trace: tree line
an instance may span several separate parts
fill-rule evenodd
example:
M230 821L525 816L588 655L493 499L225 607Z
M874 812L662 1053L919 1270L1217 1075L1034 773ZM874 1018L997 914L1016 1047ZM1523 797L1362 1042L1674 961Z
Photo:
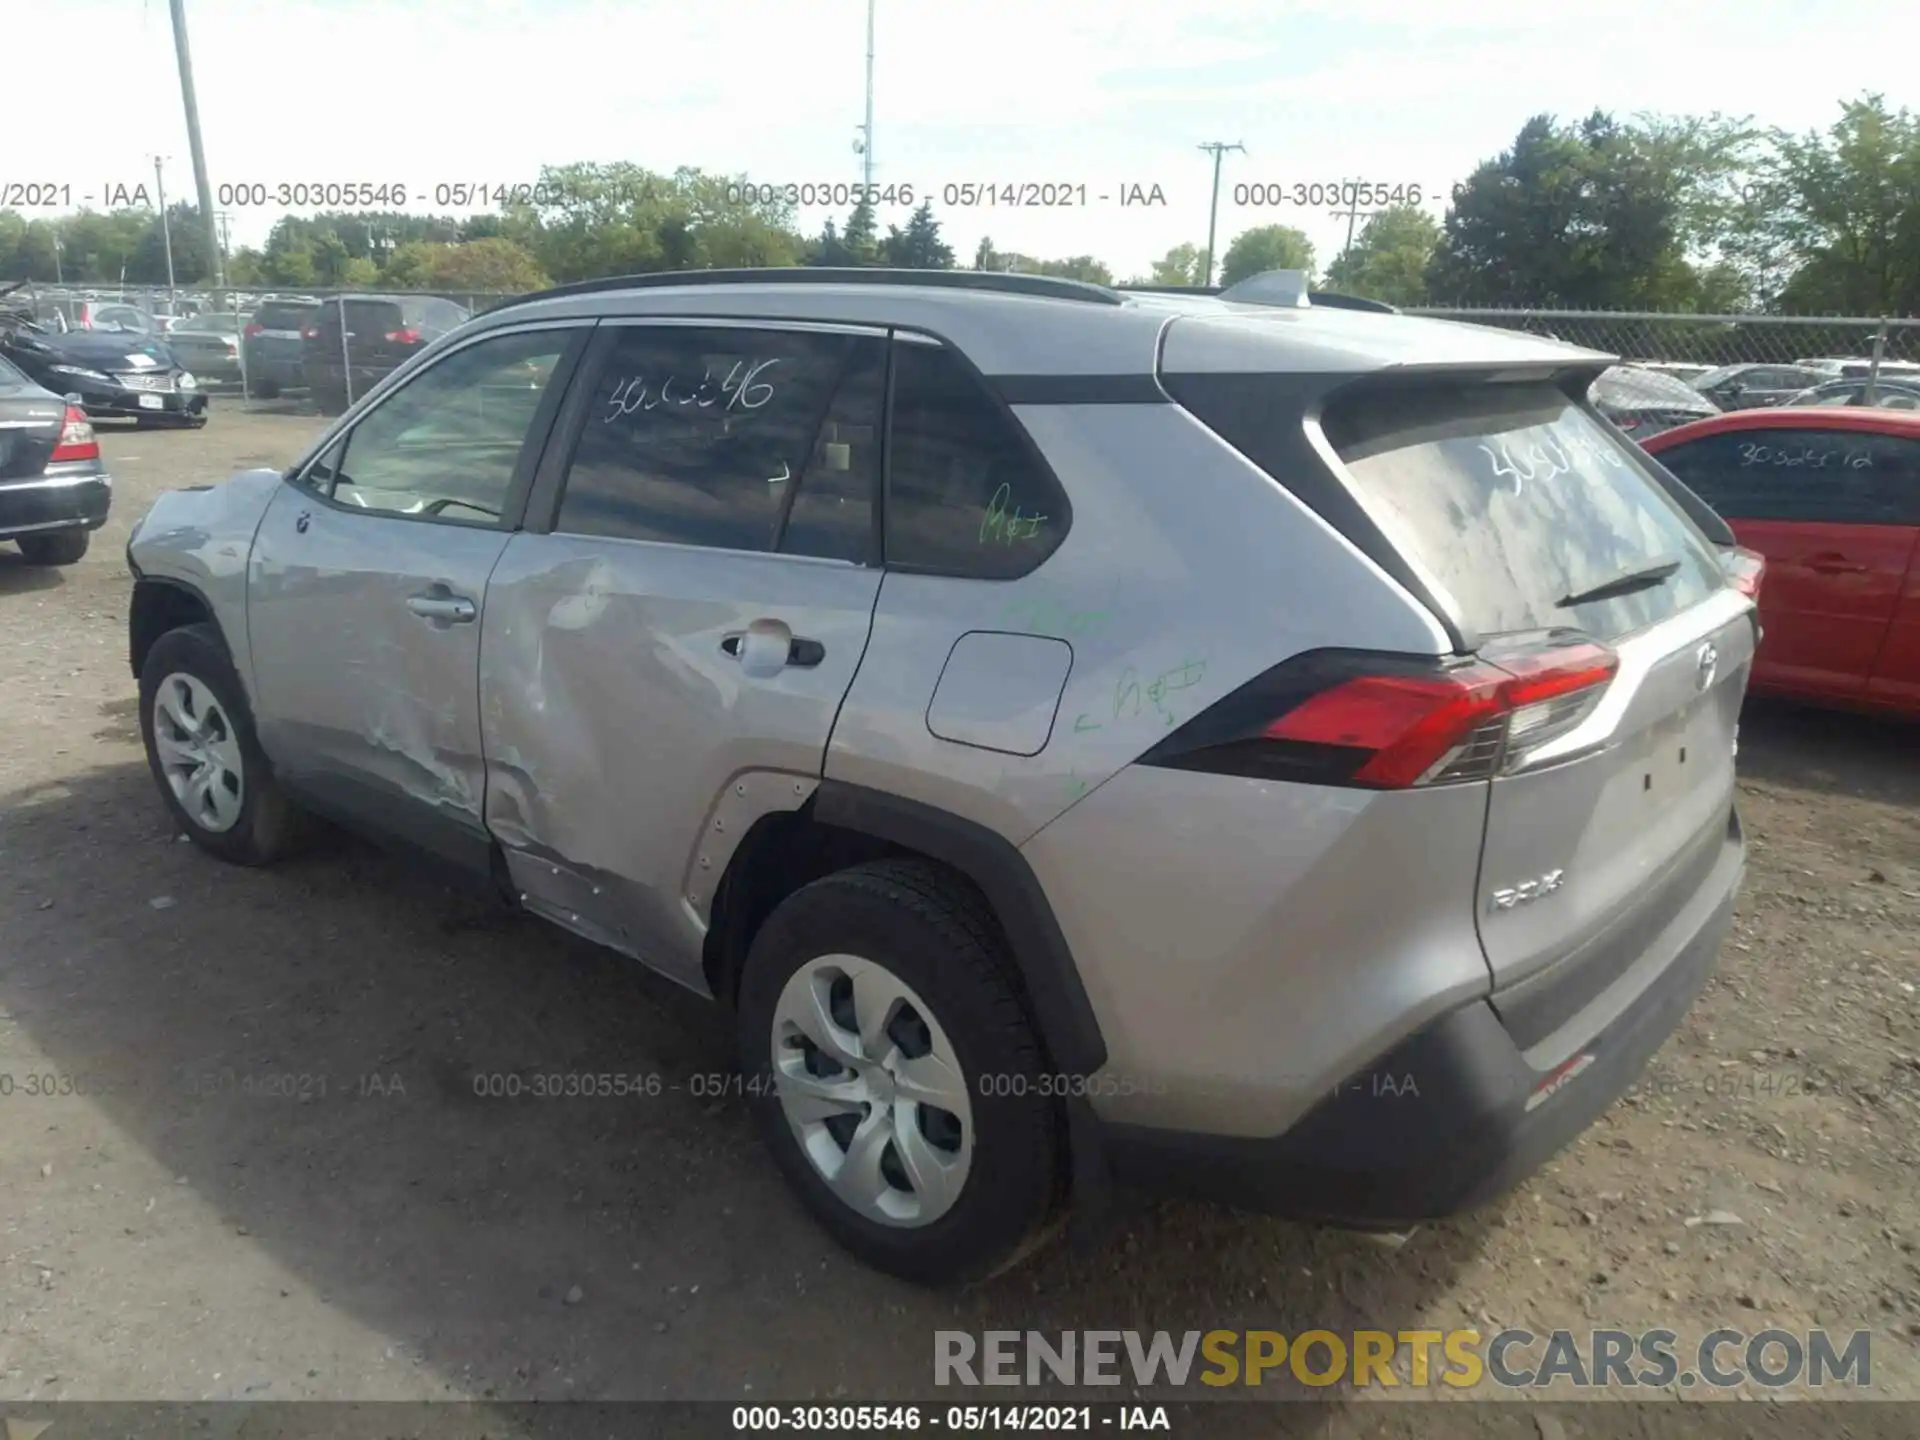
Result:
M1920 117L1870 94L1846 103L1827 130L1798 135L1723 116L1530 117L1507 149L1481 162L1453 192L1442 219L1411 205L1379 211L1323 269L1305 233L1276 223L1239 232L1216 266L1222 285L1274 267L1307 270L1321 286L1402 305L1737 313L1920 316ZM929 202L884 229L868 204L808 235L799 229L793 208L737 178L685 167L665 176L628 163L546 166L534 198L468 219L399 212L284 216L261 246L240 248L226 259L226 283L238 288L350 287L513 293L605 275L713 267L882 266L941 269L960 264ZM167 252L158 215L148 209L35 219L0 210L0 278L153 286L167 283ZM1004 251L983 238L971 266L1115 283L1115 273L1094 254L1049 258ZM183 286L212 284L215 258L194 205L168 206L174 277ZM1201 246L1183 243L1129 283L1199 286L1207 263Z

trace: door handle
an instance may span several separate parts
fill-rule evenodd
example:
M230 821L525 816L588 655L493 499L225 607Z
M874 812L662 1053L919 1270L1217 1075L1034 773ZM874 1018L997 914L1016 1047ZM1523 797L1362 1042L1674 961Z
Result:
M1865 573L1868 567L1863 564L1849 561L1841 554L1829 552L1809 557L1806 563L1812 571L1822 574L1842 574Z
M818 641L802 637L792 637L789 641L785 664L790 667L813 668L821 664L825 656L824 646ZM720 650L730 658L741 659L746 638L741 632L725 635L720 644Z
M449 623L471 623L478 611L473 601L465 597L447 594L428 593L409 597L406 603L411 612L424 618Z

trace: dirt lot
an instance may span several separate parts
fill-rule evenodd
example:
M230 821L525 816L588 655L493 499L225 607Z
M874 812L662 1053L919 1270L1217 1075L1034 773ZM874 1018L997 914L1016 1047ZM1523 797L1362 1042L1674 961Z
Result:
M1401 1249L1195 1205L1130 1206L1104 1244L1063 1251L974 1293L929 1295L872 1275L840 1256L789 1200L736 1103L693 1098L688 1087L728 1063L723 1026L693 999L536 922L489 920L347 841L272 873L222 867L175 837L144 768L125 656L126 533L159 491L294 457L318 421L225 407L202 433L110 432L104 443L119 485L112 520L80 566L52 573L0 558L0 1074L13 1077L0 1117L0 1399L929 1397L934 1329L1553 1327L1872 1329L1874 1390L1920 1399L1920 1141L1920 747L1914 730L1784 708L1751 709L1741 740L1751 876L1720 974L1642 1087L1530 1185L1491 1212L1419 1233ZM512 1101L475 1098L476 1071L660 1072L680 1088L651 1099ZM301 1099L239 1093L240 1080L316 1076L327 1092ZM54 1076L86 1096L26 1094L30 1076Z

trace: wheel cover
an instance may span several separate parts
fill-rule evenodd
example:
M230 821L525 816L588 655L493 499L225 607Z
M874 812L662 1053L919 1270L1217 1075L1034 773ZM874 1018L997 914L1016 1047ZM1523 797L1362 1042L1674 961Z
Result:
M244 767L239 741L224 706L202 680L184 671L167 674L157 688L153 703L153 735L162 775L179 805L198 828L210 833L224 833L237 823L245 800Z
M771 1059L777 1096L802 1152L837 1197L862 1217L890 1227L911 1228L932 1224L957 1202L970 1172L975 1136L968 1083L948 1035L922 997L885 966L861 957L834 953L809 960L790 977L776 1004L771 1025Z

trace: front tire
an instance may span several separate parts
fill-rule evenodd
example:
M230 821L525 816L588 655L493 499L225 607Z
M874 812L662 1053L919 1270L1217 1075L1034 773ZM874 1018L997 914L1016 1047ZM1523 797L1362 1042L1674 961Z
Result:
M1043 1055L1014 982L1011 960L986 903L963 882L922 861L890 860L856 866L807 885L781 903L755 936L741 980L737 1038L745 1088L764 1140L805 1206L841 1245L876 1269L922 1285L977 1281L1009 1269L1044 1241L1064 1201L1064 1120L1058 1102L1045 1092Z
M90 532L76 529L43 534L34 534L17 537L16 541L27 563L42 566L62 566L76 563L87 553L90 543Z
M217 628L206 623L169 631L152 645L139 677L141 729L151 772L174 821L197 846L231 863L267 865L294 851L304 833L303 817L277 785L257 740L245 694Z

